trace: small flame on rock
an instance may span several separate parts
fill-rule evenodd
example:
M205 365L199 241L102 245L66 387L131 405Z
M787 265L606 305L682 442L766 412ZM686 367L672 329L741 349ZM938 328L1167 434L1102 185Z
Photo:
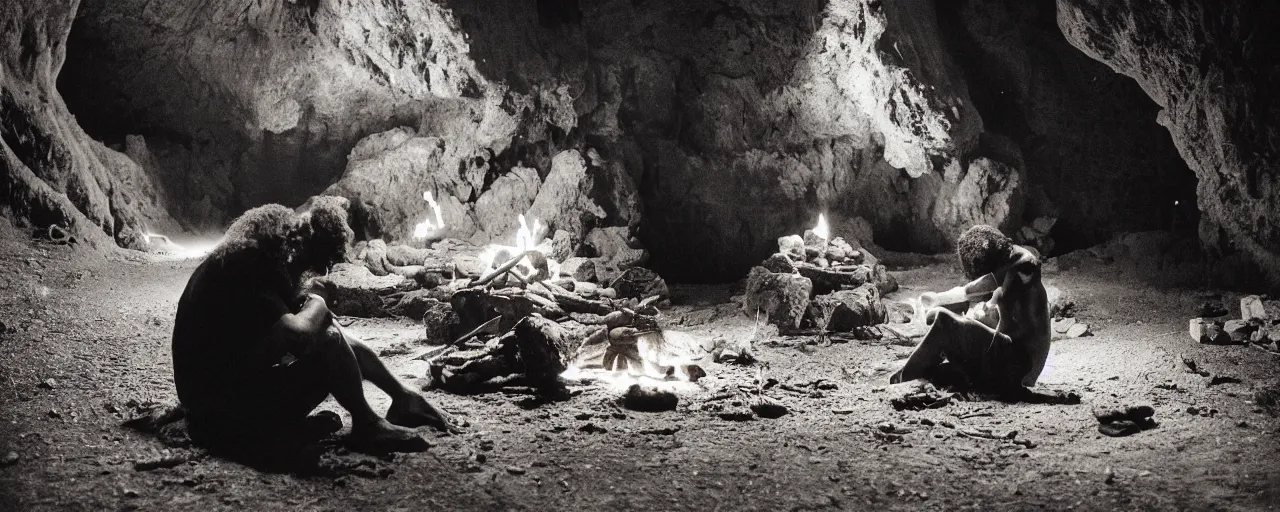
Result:
M524 213L517 216L518 228L513 246L498 244L490 244L483 250L479 256L484 265L486 274L507 261L495 261L499 253L506 253L508 258L533 250L537 250L547 256L548 270L552 277L558 275L560 263L550 258L549 252L538 247L543 241L547 226L543 225L540 220L535 218L531 227ZM527 259L519 263L515 270L519 272L522 277L528 277L534 274L534 269Z
M825 215L820 213L816 225L812 230L814 234L825 240L829 239L830 235L830 229L825 217Z
M437 233L444 228L440 207L430 191L423 191L423 199L428 203L434 214L434 223L429 219L415 225L413 236L416 239L421 239L429 237Z

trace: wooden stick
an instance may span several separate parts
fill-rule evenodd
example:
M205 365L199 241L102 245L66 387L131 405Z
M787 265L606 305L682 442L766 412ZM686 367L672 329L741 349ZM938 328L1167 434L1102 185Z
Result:
M475 282L472 286L482 286L487 284L503 273L509 271L513 268L525 257L526 257L529 251L527 251L514 257L497 268L487 275L482 277Z
M462 336L453 342L452 346L459 346L472 338L493 328L500 322L502 318L500 315L485 322L476 328Z

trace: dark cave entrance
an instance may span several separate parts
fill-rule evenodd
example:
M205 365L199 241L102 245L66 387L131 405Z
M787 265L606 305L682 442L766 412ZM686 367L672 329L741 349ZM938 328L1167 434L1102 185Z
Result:
M1016 2L966 0L936 2L943 33L965 74L971 98L985 123L980 154L1004 161L1020 160L1033 190L1028 199L1026 222L1045 214L1058 218L1049 236L1056 242L1047 257L1093 246L1120 232L1162 230L1195 233L1200 215L1196 205L1197 178L1179 154L1167 130L1155 123L1159 108L1131 78L1119 74L1070 45L1057 27L1055 2L1047 0ZM1009 147L1016 148L1021 154L1009 155Z

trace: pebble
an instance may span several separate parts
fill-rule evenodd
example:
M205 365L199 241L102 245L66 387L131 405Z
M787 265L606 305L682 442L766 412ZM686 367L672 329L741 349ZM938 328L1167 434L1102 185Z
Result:
M57 384L56 380L52 378L48 378L40 382L37 386L43 389L47 389L51 390L55 388Z
M0 460L0 466L8 466L13 464L19 461L20 457L18 453L14 451L8 451Z
M524 468L516 466L511 466L506 469L509 474L516 475L522 475L528 471Z

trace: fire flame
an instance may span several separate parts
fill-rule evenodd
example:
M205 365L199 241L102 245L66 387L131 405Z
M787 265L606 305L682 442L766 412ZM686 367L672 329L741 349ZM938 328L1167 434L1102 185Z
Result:
M535 218L531 227L525 215L521 214L517 217L518 227L515 238L514 245L491 244L484 249L480 255L480 259L485 263L486 274L507 261L495 261L500 253L506 253L508 258L533 250L537 250L548 256L548 252L538 247L544 239L547 228L540 220ZM535 273L535 269L528 259L523 259L514 270L518 271L522 277L530 277ZM549 273L553 277L559 274L560 263L548 257L547 260Z
M830 235L830 229L825 217L825 215L820 213L816 225L812 230L814 234L825 240L829 239Z
M423 199L428 203L434 214L434 223L429 219L415 225L413 236L416 239L423 239L431 236L444 228L441 211L439 205L434 199L430 191L423 191Z

